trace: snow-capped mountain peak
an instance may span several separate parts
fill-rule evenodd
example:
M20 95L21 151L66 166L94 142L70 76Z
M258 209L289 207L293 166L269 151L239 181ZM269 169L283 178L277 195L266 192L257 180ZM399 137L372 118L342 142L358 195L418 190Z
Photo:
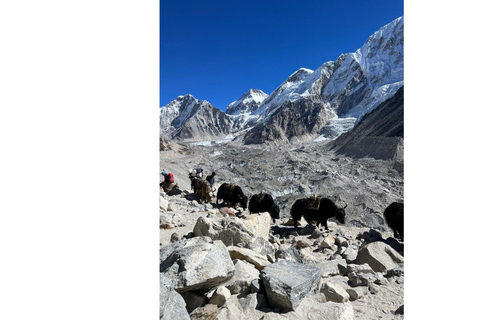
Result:
M232 115L237 115L246 113L250 113L256 110L260 105L268 96L268 95L261 90L257 89L251 89L246 92L237 100L229 104L226 110L226 113Z

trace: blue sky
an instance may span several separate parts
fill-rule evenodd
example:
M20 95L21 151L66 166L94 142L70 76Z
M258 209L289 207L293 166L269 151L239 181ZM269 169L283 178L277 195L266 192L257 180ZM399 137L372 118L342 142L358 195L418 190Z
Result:
M403 0L365 0L361 1L331 0L262 1L212 0L160 0L160 106L164 106L179 96L189 93L199 100L208 100L214 107L225 110L228 105L250 89L260 89L269 95L290 75L301 67L315 70L325 62L336 60L341 53L355 52L373 33L386 24L403 15Z

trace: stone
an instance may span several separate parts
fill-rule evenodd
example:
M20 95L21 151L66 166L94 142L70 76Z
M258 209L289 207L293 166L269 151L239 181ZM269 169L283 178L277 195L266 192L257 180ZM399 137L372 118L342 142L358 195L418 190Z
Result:
M302 258L299 252L298 251L295 247L289 247L288 245L282 244L276 252L275 257L277 261L281 259L287 260L288 261L301 263L302 262Z
M219 286L213 295L209 302L209 304L212 304L216 305L220 307L224 305L226 301L230 298L231 294L229 290L224 286Z
M253 216L246 219L240 219L236 217L223 217L213 216L209 218L203 216L198 218L193 231L196 236L207 236L214 240L221 240L226 246L237 245L250 242L252 238L259 237L263 238L268 242L270 223L268 219L265 218L265 215L251 215ZM255 225L256 222L259 225Z
M181 295L184 300L186 304L186 308L188 312L189 313L190 313L194 310L199 307L203 307L207 302L208 300L204 295L198 294L194 292L183 292L185 293L181 293Z
M231 319L240 320L251 320L251 317L248 317L244 314L243 309L239 302L237 298L238 297L234 295L229 299L227 301L219 311L215 320L233 320Z
M191 320L214 320L218 312L218 306L210 304L205 305L207 306L196 308L190 315Z
M207 290L223 283L232 278L235 272L235 268L225 245L220 241L214 241L207 237L196 237L194 238L181 240L168 245L160 249L160 272L171 279L175 287L178 293L197 290Z
M298 231L298 234L301 235L308 235L312 234L312 232L316 229L317 229L315 225L311 225L309 224L307 225Z
M189 315L186 308L186 304L180 294L175 291L173 282L167 277L160 275L160 319L169 320L186 320L191 319Z
M319 288L321 278L322 270L313 266L281 260L281 261L267 266L261 271L260 276L264 285L266 293L270 306L274 308L278 307L284 312L295 310L304 298L316 292Z
M256 269L261 270L267 265L271 264L265 256L261 255L254 251L249 249L232 246L227 247L231 260L239 259L244 260L254 265Z
M294 247L298 250L300 250L304 248L310 247L310 243L309 245L306 241L301 240L297 240L299 241L296 241Z
M404 315L404 305L401 305L394 313L395 315L400 314L400 315Z
M243 260L235 259L233 263L235 267L235 275L229 280L223 284L227 288L230 290L231 294L239 294L244 295L249 293L251 289L251 285L253 280L258 280L260 272L251 264Z
M397 277L404 276L404 268L402 267L399 267L395 268L387 270L387 277Z
M238 299L238 300L244 311L248 312L250 308L251 309L261 309L267 307L268 307L268 302L266 296L260 293L251 293L253 294L249 294L246 296Z
M342 267L344 270L347 266L347 265L346 261L342 259L339 259L335 260L325 260L314 263L314 265L322 270L322 277L328 277L338 275L342 274L341 273Z
M364 286L368 286L373 280L374 282L374 276L370 274L352 272L347 275L349 279L348 283L351 287Z
M320 245L321 248L332 248L335 243L335 239L330 235L327 235L323 240Z
M352 263L356 260L358 253L358 249L355 248L351 246L350 246L346 248L341 255L347 262L348 263Z
M321 237L322 235L321 231L317 228L315 228L312 233L311 236L312 239L317 239Z
M245 248L250 249L262 255L270 255L275 253L275 249L273 245L267 240L266 240L262 237L256 237L254 238L249 240L244 246Z
M365 294L364 290L363 290L359 287L355 287L357 288L350 288L346 289L346 291L349 295L350 296L349 300L352 301L358 300L358 299L362 298Z
M355 263L360 264L366 263L370 265L373 270L377 272L385 272L390 269L403 266L404 262L404 258L400 254L387 244L378 241L367 244L358 251L358 254Z
M357 273L361 273L366 274L375 275L375 271L367 264L366 263L361 265L353 264L348 264L347 267L347 273L353 273L351 272Z
M330 283L326 282L328 283L323 283L321 287L320 292L324 294L327 301L338 302L336 303L341 303L349 301L350 297L350 295L339 285L332 283Z
M388 284L388 280L384 277L382 273L378 272L375 275L374 283L380 285L386 285Z
M181 238L179 234L177 233L172 233L170 240L171 243L181 240Z
M168 200L161 196L159 198L159 205L160 209L166 211L168 210L168 206L169 204Z
M260 237L268 241L269 237L270 230L270 226L272 221L270 214L268 212L264 212L259 214L246 215L245 219L242 220L244 224L256 237Z
M348 247L349 245L348 240L346 238L339 236L335 238L335 244L340 247Z
M256 293L261 292L261 285L262 287L261 279L254 279L253 281L252 279L250 290L251 293Z

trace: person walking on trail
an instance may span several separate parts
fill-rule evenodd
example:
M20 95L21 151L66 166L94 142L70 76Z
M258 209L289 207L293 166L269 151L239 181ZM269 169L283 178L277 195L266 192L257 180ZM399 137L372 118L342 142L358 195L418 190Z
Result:
M216 174L214 173L216 172L212 172L212 174L208 176L207 177L206 179L210 184L211 189L213 190L214 178Z

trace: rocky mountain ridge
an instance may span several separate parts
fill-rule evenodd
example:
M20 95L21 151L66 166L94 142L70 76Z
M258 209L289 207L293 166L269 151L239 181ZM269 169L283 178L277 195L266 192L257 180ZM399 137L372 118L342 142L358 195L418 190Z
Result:
M351 130L358 120L374 109L381 103L394 95L403 84L403 16L383 27L372 35L363 46L353 53L343 54L334 62L328 61L315 71L305 68L301 68L295 72L267 97L263 92L251 90L227 107L229 115L221 116L221 110L210 124L215 130L206 130L190 126L189 132L200 132L204 134L194 138L186 134L175 134L169 126L174 116L184 119L195 116L190 113L180 116L172 103L161 108L160 125L166 128L162 131L170 138L177 139L216 140L219 132L224 139L230 133L229 139L237 137L248 144L260 144L267 143L280 144L297 140L310 141L323 136L322 129L329 125L335 126L335 130L329 131L340 133ZM205 118L194 125L208 125L209 120ZM293 117L307 119L306 123L292 121ZM338 135L326 135L324 139L335 139ZM312 119L312 113L317 116Z

